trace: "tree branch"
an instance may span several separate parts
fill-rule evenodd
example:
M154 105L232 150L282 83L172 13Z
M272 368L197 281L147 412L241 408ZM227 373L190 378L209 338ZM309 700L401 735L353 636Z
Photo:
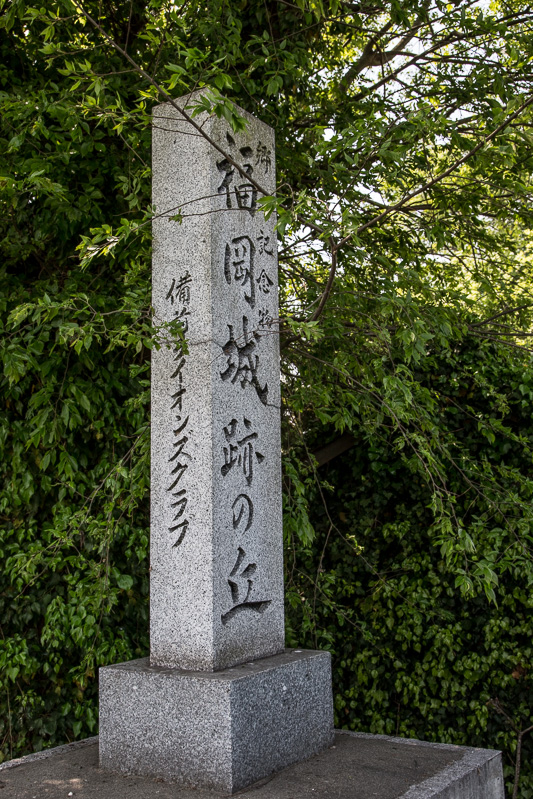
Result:
M392 26L392 20L385 25L369 40L357 62L348 69L341 81L341 88L346 90L361 71L367 67L382 66L395 58L413 38L417 31L421 28L425 20L422 12L418 16L412 28L410 28L397 45L389 51L385 52L373 50L379 40ZM424 8L427 12L429 2L425 2Z
M194 129L217 151L233 166L237 169L239 173L263 195L268 196L269 192L253 179L215 140L211 138L197 122L185 110L181 108L162 86L140 66L136 62L112 37L108 35L101 25L83 8L77 0L71 0L76 9L82 14L116 51L120 53L132 66L134 70L153 86L156 90Z
M383 211L383 212L362 225L356 230L356 235L359 235L368 229L376 225L392 213L401 209L415 197L427 191L450 175L492 140L509 125L509 123L520 116L526 108L533 104L533 95L531 95L521 106L502 123L489 134L483 138L479 143L449 167L421 187L409 193L396 203ZM351 240L354 234L352 233L346 236L337 244L337 248L339 248Z
M486 319L473 324L470 326L473 328L485 325L497 318L506 315L530 308L533 303L527 303L516 307L503 310Z
M311 317L310 321L317 321L321 315L328 299L332 288L335 277L337 265L337 250L338 248L334 243L332 239L330 239L331 247L331 265L327 281L319 302L318 306Z
M523 730L520 730L517 737L517 745L515 763L515 777L512 796L512 799L517 799L518 795L519 782L521 766L521 756L522 740L525 734L530 733L533 729L533 725Z
M442 48L455 43L471 39L475 39L478 35L484 35L485 31L480 32L466 33L455 32L447 35L423 52L414 56L408 61L402 64L395 70L387 75L383 76L380 80L368 87L362 90L352 97L351 100L357 102L372 92L380 88L386 83L394 79L403 71L416 64L422 59L427 59L427 56L437 52ZM506 23L508 27L519 24L525 21L516 14L508 14L499 19L500 24Z

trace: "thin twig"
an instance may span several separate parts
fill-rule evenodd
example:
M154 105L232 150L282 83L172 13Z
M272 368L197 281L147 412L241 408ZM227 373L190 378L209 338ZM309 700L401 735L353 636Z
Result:
M331 239L332 248L331 251L331 265L327 281L318 305L311 318L310 321L317 321L321 315L328 299L332 288L335 277L337 265L337 248Z
M508 126L510 122L520 116L526 108L533 104L533 94L518 109L488 135L482 138L482 140L462 157L454 162L452 165L429 181L421 187L413 191L378 215L362 225L356 230L356 235L359 235L366 230L376 225L392 213L400 209L413 198L425 192L444 179L457 169L473 156ZM337 248L342 247L351 240L354 234L350 233L338 242Z
M78 10L100 33L110 45L126 59L132 66L134 70L153 86L156 90L184 119L217 151L233 166L237 169L239 173L263 195L268 196L270 193L258 183L210 136L205 131L184 109L180 107L167 91L151 76L121 47L115 41L103 28L78 2L78 0L72 0L73 4Z
M512 796L512 799L517 799L518 795L519 782L521 766L521 758L522 740L525 735L533 730L533 724L524 730L520 730L517 737L517 744L515 762L515 777Z

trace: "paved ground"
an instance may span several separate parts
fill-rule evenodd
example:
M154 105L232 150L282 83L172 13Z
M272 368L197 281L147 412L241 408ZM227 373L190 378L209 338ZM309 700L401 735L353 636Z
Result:
M464 770L466 761L474 770L481 750L425 744L375 736L337 733L334 746L323 753L306 761L287 768L281 772L237 794L240 799L390 799L441 796L439 785L449 780L449 776ZM32 756L0 765L0 799L125 799L217 799L223 795L178 786L151 779L113 775L99 769L97 738L84 743L59 747L46 756Z

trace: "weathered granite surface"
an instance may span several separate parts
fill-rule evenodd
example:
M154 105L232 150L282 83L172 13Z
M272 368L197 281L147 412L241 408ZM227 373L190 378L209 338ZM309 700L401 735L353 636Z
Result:
M269 193L275 192L275 159L273 130L243 111L248 123L246 131L235 134L225 120L203 114L194 119L245 170L245 177L186 123L169 103L155 108L153 138L153 202L158 214L153 222L153 304L162 346L152 352L151 558L151 664L198 670L216 670L283 651L284 643L282 520L281 510L280 386L275 217L266 220L258 205L260 195L247 179L250 175ZM181 321L188 341L188 349L169 336L164 324Z
M150 587L150 658L100 669L100 764L111 771L151 776L231 793L329 745L334 734L330 655L322 652L284 651L283 555L281 477L279 336L275 218L266 219L258 204L261 196L275 192L274 131L246 113L247 130L235 134L225 120L203 113L195 118L212 141L200 136L170 103L155 108L153 122L153 202L157 213L153 222L153 308L159 346L152 351L152 407Z
M393 799L504 799L501 753L494 751L337 731L333 745L317 755L289 767L239 793L242 799ZM63 799L72 795L73 799L221 799L225 794L187 787L146 777L112 774L98 767L98 739L94 738L49 750L0 765L0 795L15 799Z
M215 672L194 672L150 666L147 658L100 669L100 765L127 774L139 774L173 780L188 785L232 793L293 763L318 752L334 742L330 655L325 652L287 650L282 654Z

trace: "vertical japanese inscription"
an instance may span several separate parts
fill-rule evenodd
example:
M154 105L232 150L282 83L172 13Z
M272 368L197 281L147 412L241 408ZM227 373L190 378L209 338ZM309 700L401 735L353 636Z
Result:
M220 379L234 390L236 408L240 403L239 391L252 391L260 402L259 408L267 406L269 401L269 383L262 375L269 370L272 348L264 343L264 336L274 323L277 312L274 275L270 272L275 263L274 245L265 223L261 224L255 188L241 180L236 169L227 159L217 161L217 169L223 177L217 192L224 196L226 211L245 210L250 214L239 216L241 227L225 244L221 264L225 283L233 296L229 305L232 316L226 320L228 337L222 348L224 360L219 370ZM230 607L221 617L222 624L227 625L232 619L245 613L262 614L272 602L270 598L256 597L254 589L255 576L260 573L261 563L247 554L249 538L254 532L253 484L265 458L261 451L261 424L263 411L259 410L255 426L247 416L236 412L221 431L223 436L220 473L238 496L228 496L235 547L234 561L227 577L228 597L231 601ZM240 146L228 132L226 136L232 159L242 165L244 173L251 178L254 171L264 177L272 170L272 151L260 140L254 147Z
M171 376L172 385L170 397L173 424L172 435L172 453L168 459L169 469L169 484L166 489L170 496L170 505L173 517L168 530L173 536L173 547L179 547L188 531L189 523L186 513L188 502L187 491L180 483L189 466L190 456L187 452L189 416L184 416L183 403L186 390L183 380L183 371L186 361L183 345L180 341L173 346L173 370ZM188 317L190 313L191 291L190 287L191 276L188 270L183 276L173 278L165 298L171 305L173 317L181 323L184 334L188 331Z
M247 234L234 237L225 246L223 266L225 282L238 293L250 307L249 311L239 319L228 322L228 340L223 347L223 352L226 357L225 368L220 370L221 379L236 384L245 389L248 385L254 388L262 405L268 405L268 384L260 380L261 361L263 356L261 350L261 331L272 326L275 320L273 305L276 299L271 293L274 283L267 270L270 266L270 259L274 257L274 249L268 234L261 228L255 238ZM256 261L259 256L261 268L256 277ZM265 146L260 144L257 152ZM255 309L259 297L260 305Z

